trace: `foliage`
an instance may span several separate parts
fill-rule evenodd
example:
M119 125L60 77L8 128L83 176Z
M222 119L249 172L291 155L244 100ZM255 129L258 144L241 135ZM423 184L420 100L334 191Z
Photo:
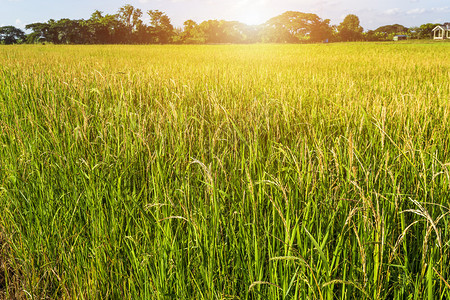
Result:
M397 24L393 24L395 25L388 25L382 26L378 28L375 30L370 30L366 33L365 34L365 40L372 41L392 41L394 36L397 35L407 35L411 36L411 31L407 27Z
M437 26L441 24L435 23L428 23L422 25L418 28L417 33L418 38L430 38L433 36L433 32L431 31Z
M52 19L45 23L34 23L26 25L26 29L33 31L25 37L16 32L20 36L14 37L10 34L7 42L22 43L36 43L47 42L55 44L158 44L181 43L187 44L250 43L314 43L326 41L352 41L363 40L374 41L391 40L395 34L407 34L414 39L431 37L431 31L437 24L424 24L419 27L413 27L409 29L399 24L387 25L364 33L356 15L348 15L339 26L331 25L329 19L322 20L317 14L289 11L272 18L262 25L256 26L250 26L236 21L214 20L206 20L199 24L192 20L185 21L182 28L174 28L169 17L164 12L157 10L150 10L146 12L151 21L147 24L142 20L143 12L128 3L118 10L117 14L109 15L96 10L88 20L71 20L66 18L56 21ZM5 28L14 29L10 26Z
M141 18L143 14L141 10L136 8L129 4L127 4L120 8L118 14L115 16L122 26L121 38L123 43L132 43L137 41L135 40L140 40L135 36L141 33L137 31L145 30Z
M403 34L408 32L408 28L402 25L398 24L393 24L395 25L389 25L381 26L374 31L382 33L386 35L393 34Z
M393 24L395 25L388 25L380 27L376 29L376 32L383 34L386 40L393 40L394 36L399 35L409 35L409 30L407 27L397 24Z
M257 31L255 26L249 26L245 24L238 22L234 21L214 20L207 20L196 26L191 28L187 27L188 32L194 32L199 39L205 43L213 44L222 43L246 43L255 42L257 39Z
M262 31L263 42L286 43L296 43L304 41L318 42L332 37L332 29L330 26L330 20L322 20L316 14L297 12L293 11L289 11L273 18L266 22Z
M0 44L14 44L23 42L25 38L25 33L21 30L12 26L2 26L4 27L0 27Z
M144 43L154 42L158 37L158 33L152 32L151 28L143 23L141 19L142 15L142 11L130 5L125 5L119 9L118 13L114 15L104 14L97 10L92 14L90 19L86 20L75 20L63 19L56 21L51 19L46 23L35 23L26 25L26 29L34 31L29 35L27 39L29 43L44 42L48 42L56 44L121 44Z
M143 14L141 10L133 7L132 5L128 4L120 8L118 13L117 16L120 21L130 30L130 33L137 30L138 27L142 22L141 18Z
M364 36L364 40L369 41L386 41L387 39L386 34L381 32L378 32L374 30L370 30L363 34Z
M164 13L158 10L149 10L148 14L151 20L149 24L153 27L151 29L156 39L156 43L166 44L172 41L174 34L174 28L171 23L170 18Z
M97 10L90 16L92 17L85 22L88 29L89 34L85 43L102 44L111 44L115 42L115 41L120 42L119 34L124 26L121 24L116 15L103 15L103 13Z
M181 42L185 44L196 44L205 43L204 38L202 33L199 28L197 23L192 20L188 20L183 23L183 29L181 33L180 34Z
M356 15L350 14L344 18L344 19L337 28L339 36L342 41L355 41L362 40L363 37L362 32L363 34L363 29L360 25L360 23L359 19Z

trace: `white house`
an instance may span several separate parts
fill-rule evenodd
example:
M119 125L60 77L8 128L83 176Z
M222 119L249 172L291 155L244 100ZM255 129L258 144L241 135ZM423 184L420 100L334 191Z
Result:
M443 25L439 25L437 26L432 30L434 34L434 38L435 40L450 39L450 23L444 23Z

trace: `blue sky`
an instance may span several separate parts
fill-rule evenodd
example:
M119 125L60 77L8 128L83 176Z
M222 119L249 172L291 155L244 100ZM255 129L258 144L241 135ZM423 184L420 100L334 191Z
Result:
M126 1L108 0L0 0L0 25L13 25L21 28L30 23L47 21L51 19L69 18L74 19L88 19L92 12L97 9L106 13L116 13L118 8L126 4L130 4L145 11L152 9L158 9L165 12L171 19L173 24L180 27L185 20L192 19L198 22L209 19L220 19L241 21L250 24L257 24L262 23L272 17L289 10L315 13L324 19L329 18L332 24L339 24L348 13L357 14L365 30L374 29L383 25L398 23L408 27L431 22L436 23L450 22L450 0L444 0L344 0L190 0L132 0Z

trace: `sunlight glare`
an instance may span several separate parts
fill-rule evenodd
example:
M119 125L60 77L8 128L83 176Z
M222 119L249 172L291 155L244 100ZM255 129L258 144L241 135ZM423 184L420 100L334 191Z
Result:
M267 21L263 15L256 12L249 12L241 17L240 20L241 22L246 24L249 25L258 25L262 24Z

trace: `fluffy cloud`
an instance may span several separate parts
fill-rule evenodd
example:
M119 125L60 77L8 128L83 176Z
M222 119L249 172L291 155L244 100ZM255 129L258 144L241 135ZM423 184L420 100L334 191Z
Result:
M422 8L417 8L409 10L405 13L407 14L410 15L417 15L422 14L426 12L426 9Z
M430 8L431 12L442 13L450 13L450 7L440 7L436 8L431 8L431 10Z
M397 15L401 13L401 9L397 8L390 8L392 9L388 9L384 11L384 14L389 15Z

